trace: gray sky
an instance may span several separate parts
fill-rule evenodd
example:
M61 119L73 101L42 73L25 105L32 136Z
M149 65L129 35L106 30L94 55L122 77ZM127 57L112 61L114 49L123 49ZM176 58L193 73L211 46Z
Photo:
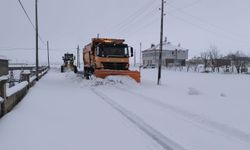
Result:
M82 47L90 42L91 38L96 36L99 32L101 37L125 38L128 44L139 50L139 43L143 42L143 49L148 48L151 43L159 43L160 12L159 8L161 0L70 0L39 0L39 31L42 38L45 41L49 40L51 48L51 58L53 62L61 62L61 57L64 52L71 51L75 51L78 44ZM164 36L167 36L169 41L175 44L181 43L181 46L190 50L190 56L199 55L201 51L208 49L211 44L216 45L222 54L240 50L250 55L250 8L250 0L167 0L165 21L164 24ZM26 60L30 62L34 62L35 32L31 25L27 19L17 0L0 0L0 16L1 20L0 27L0 55L5 55L11 59ZM34 23L34 0L22 0L23 4ZM46 50L40 50L40 60L45 63L46 57ZM40 42L40 49L46 49L46 46Z

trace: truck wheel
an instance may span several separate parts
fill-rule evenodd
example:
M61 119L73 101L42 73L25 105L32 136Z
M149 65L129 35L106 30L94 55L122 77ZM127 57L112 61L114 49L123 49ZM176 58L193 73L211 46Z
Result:
M84 71L84 79L85 77L88 81L89 79L89 74L86 68Z
M74 66L74 73L77 73L78 71L76 66Z
M64 71L64 66L61 66L61 73L65 72Z

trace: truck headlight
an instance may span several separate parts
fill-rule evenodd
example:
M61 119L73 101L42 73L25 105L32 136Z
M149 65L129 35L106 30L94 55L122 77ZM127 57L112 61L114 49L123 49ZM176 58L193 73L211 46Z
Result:
M128 69L129 68L129 64L126 64L125 68Z

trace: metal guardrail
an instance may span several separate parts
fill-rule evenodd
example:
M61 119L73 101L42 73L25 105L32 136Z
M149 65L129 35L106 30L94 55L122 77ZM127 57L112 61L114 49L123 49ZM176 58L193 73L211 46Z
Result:
M8 66L9 70L35 70L36 67L34 66L9 66L9 68ZM42 66L38 68L40 69L39 70L46 68L48 67Z
M31 88L36 82L36 80L30 80L31 76L31 74L29 73L24 73L22 76L22 81L26 81L29 83L26 86L21 89L10 95L6 96L6 87L7 79L5 80L0 81L0 96L3 97L4 101L1 103L0 104L0 117L1 117L13 109L22 99L27 93L30 87ZM39 73L41 73L39 77L40 78L41 78L47 73L48 69L47 67L42 67L44 68L39 69Z
M12 66L14 67L9 67L9 70L34 70L35 68L36 67L30 66L31 67L27 66Z

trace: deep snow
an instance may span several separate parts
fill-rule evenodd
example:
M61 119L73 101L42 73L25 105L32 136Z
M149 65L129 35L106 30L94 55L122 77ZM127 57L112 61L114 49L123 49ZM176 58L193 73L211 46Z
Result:
M142 70L142 83L138 84L126 77L110 77L103 79L84 80L80 75L76 75L71 72L67 72L62 75L57 68L51 71L31 89L29 93L19 105L15 109L0 120L0 142L1 148L8 150L23 149L27 150L36 149L61 149L109 149L135 149L163 149L157 138L163 137L185 149L190 150L236 150L234 149L246 150L250 150L250 134L249 99L250 95L248 88L250 81L250 75L239 75L209 74L178 72L163 70L161 86L156 86L157 70L153 69L148 69ZM114 102L116 106L128 114L132 114L132 121L120 113L109 104L107 100ZM144 129L151 128L154 134L155 139L149 134L134 123L139 122ZM91 89L101 94L99 96ZM133 123L133 115L135 120Z

